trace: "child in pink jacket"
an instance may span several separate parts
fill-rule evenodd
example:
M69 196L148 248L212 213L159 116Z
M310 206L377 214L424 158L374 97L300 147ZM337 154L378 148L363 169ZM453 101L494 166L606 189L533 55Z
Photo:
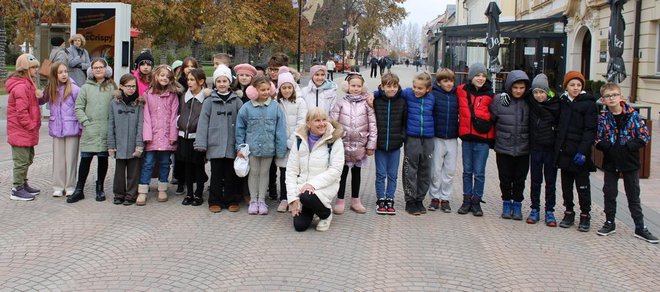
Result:
M360 178L361 167L365 166L367 161L367 156L373 155L376 148L377 136L376 119L374 111L367 103L367 91L364 85L364 80L362 76L358 74L349 74L344 84L344 89L348 94L342 99L338 99L332 109L330 115L331 119L338 122L343 126L344 134L342 138L344 146L345 164L342 172L339 190L334 210L334 214L342 214L345 208L344 197L347 177L349 168L351 168L352 184L352 196L351 209L356 212L362 214L366 212L366 208L362 204L359 198Z
M179 102L177 93L179 89L176 85L173 72L167 65L161 65L155 68L150 86L144 95L146 103L144 108L143 121L143 141L145 145L145 154L138 187L138 194L136 205L141 206L146 204L147 195L153 167L158 160L159 166L158 202L167 202L167 190L169 173L171 161L170 156L176 149L176 143L178 134L176 121L178 113Z

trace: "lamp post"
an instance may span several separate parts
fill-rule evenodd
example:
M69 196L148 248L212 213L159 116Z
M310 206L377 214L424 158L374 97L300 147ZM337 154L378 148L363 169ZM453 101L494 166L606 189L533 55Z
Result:
M342 65L342 74L345 70L345 44L346 26L346 21L343 21L342 24L342 28L340 28L341 32L342 32L341 39L341 43L342 57L341 61Z

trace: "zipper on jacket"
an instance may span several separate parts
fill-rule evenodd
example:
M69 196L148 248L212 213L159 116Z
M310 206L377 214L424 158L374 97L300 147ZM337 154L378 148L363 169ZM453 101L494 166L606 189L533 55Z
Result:
M449 117L450 113L450 103L449 96L448 94L446 95L447 99L447 115L445 116ZM447 118L446 121L446 130L445 134L448 138L449 137L448 132L449 134L449 118Z
M421 98L420 109L420 137L423 137L424 117L424 113L423 115L424 109L424 97Z
M388 99L387 121L386 135L386 139L385 150L388 151L389 151L389 146L390 128L390 124L391 106L391 100Z
M189 125L192 113L192 109L194 105L194 98L190 100L191 102L190 106L189 107L189 113L188 118L186 123L186 127L184 137L186 139L188 139L189 129Z
M319 90L317 87L316 92L316 107L319 107Z

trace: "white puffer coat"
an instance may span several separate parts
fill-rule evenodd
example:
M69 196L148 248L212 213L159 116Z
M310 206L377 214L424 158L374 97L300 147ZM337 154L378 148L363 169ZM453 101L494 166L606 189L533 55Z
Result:
M337 194L339 187L340 179L344 163L344 149L341 137L343 132L339 124L336 128L328 121L326 132L314 145L313 149L310 152L308 141L308 130L306 126L298 128L295 133L296 137L301 139L299 147L297 147L297 140L292 147L287 164L286 175L287 199L289 203L299 200L300 190L303 185L308 184L312 185L315 189L315 193L326 208L331 208L331 203ZM329 144L332 144L331 150L327 148Z
M333 107L336 99L337 91L337 86L334 82L327 80L319 87L314 84L312 80L310 80L307 86L302 89L302 95L309 109L316 107L324 109L328 114Z
M286 167L289 153L296 141L295 132L298 128L305 125L305 121L308 109L305 100L299 97L293 102L283 99L279 100L278 104L285 114L286 118L287 137L287 155L282 158L276 158L275 160L277 167Z

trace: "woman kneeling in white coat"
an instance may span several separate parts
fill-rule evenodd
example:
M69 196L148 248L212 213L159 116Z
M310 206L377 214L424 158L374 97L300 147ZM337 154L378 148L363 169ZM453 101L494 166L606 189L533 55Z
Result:
M296 144L292 146L287 163L286 176L287 197L292 214L295 231L306 231L313 223L314 219L320 220L316 227L316 231L325 231L329 228L332 218L331 202L337 194L344 161L344 150L341 138L343 132L340 124L329 122L327 111L317 107L311 109L306 115L306 125L296 129Z

